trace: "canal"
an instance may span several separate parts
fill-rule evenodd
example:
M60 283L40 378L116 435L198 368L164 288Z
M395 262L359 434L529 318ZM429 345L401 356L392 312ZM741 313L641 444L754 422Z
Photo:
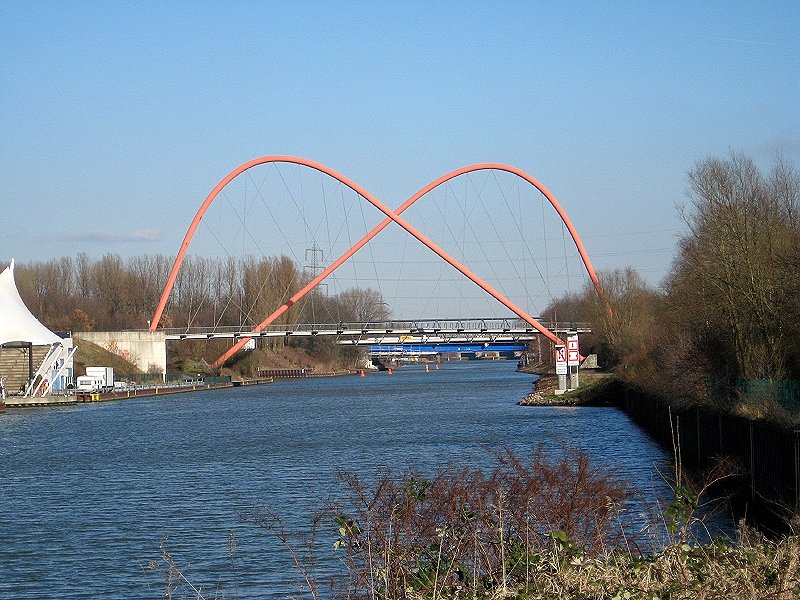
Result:
M256 509L276 511L292 533L306 528L320 505L341 491L335 469L345 469L367 477L386 470L431 472L449 461L461 465L489 465L488 449L509 448L524 456L540 444L556 455L567 445L585 450L595 464L615 469L642 492L632 510L644 516L669 492L659 473L669 472L669 457L621 412L611 408L522 408L515 403L531 390L532 376L515 372L515 364L506 360L444 363L439 370L408 365L390 374L281 381L268 385L47 409L8 410L0 419L0 598L156 598L165 596L163 550L167 551L186 577L208 597L245 598L286 597L301 581L288 552L271 533L241 521L238 514ZM340 558L332 549L334 524L321 524L321 574L337 570Z

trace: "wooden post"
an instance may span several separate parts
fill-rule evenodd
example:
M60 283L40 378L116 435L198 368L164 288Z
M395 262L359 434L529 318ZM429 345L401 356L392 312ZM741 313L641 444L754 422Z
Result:
M800 431L796 430L794 432L794 470L795 492L795 513L800 513Z
M755 499L754 467L754 443L753 426L751 423L749 426L749 433L750 451L749 455L750 471L751 499Z
M701 437L700 418L700 411L699 407L696 407L696 437L697 463L695 463L699 466L703 465L702 461L701 452L701 442L700 435Z

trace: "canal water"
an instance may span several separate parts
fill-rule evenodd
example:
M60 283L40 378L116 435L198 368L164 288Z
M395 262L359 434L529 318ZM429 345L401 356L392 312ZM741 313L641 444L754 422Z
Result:
M299 589L300 579L289 552L273 534L239 519L241 513L264 509L280 514L292 535L306 528L320 505L342 491L335 472L340 468L366 477L385 470L431 472L447 463L480 466L492 462L487 449L509 448L524 456L542 443L554 455L568 445L586 450L594 464L614 468L642 492L632 510L646 514L654 500L668 493L659 473L669 472L669 457L617 409L521 407L515 403L530 391L534 376L517 373L513 361L469 361L444 363L439 370L408 365L390 374L279 381L274 384L59 408L8 410L0 416L0 598L160 598L166 593L164 551L204 597L248 598L285 597ZM335 527L321 523L321 573L338 569L341 558L331 547Z

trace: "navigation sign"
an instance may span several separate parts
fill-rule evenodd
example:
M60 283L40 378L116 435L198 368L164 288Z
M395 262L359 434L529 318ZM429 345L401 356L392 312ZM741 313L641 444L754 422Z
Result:
M567 366L578 366L580 363L580 358L578 336L577 332L569 334L567 338Z
M561 345L555 345L555 357L556 375L567 375L567 351L565 346Z

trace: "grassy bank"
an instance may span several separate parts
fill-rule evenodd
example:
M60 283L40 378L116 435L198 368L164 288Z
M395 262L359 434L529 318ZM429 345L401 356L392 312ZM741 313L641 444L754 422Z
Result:
M116 378L142 374L141 370L133 364L114 353L104 348L86 340L75 338L74 343L78 348L75 355L74 364L75 374L80 375L85 374L86 366L96 366L100 365L113 367Z
M551 373L538 373L531 371L541 376L535 383L534 390L519 402L520 405L529 406L593 406L608 405L609 401L608 389L613 377L603 371L581 371L579 387L561 394L556 394L557 384L557 376Z

